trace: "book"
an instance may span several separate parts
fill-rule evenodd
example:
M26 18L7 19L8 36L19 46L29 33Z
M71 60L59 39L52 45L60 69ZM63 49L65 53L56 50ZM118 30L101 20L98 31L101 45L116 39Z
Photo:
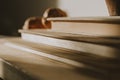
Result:
M101 69L89 64L86 64L81 62L73 61L75 62L71 62L71 61L61 57L61 59L60 61L60 57L54 56L52 56L53 55L55 54L56 51L52 51L52 50L50 51L41 49L42 48L46 49L44 48L46 47L40 44L38 48L38 44L37 44L22 40L19 38L11 38L13 39L8 39L1 45L0 46L0 52L1 57L2 57L11 63L15 65L11 67L15 67L16 69L21 71L24 72L22 75L26 74L35 79L31 79L34 80L36 80L37 77L37 80L41 79L42 76L42 79L51 80L56 80L56 76L61 77L65 80L67 79L72 80L76 79L77 80L81 79L84 80L96 80L106 78L108 75L108 70ZM15 76L17 76L23 78L19 73L18 71L17 73ZM75 65L76 63L77 62L77 66L79 63L79 67L74 65L71 65L74 63ZM12 74L14 73L12 69L10 68L8 69L12 70L11 73ZM69 78L65 76L71 75L71 77ZM51 56L49 55L46 53L50 53L51 51L51 55ZM72 64L65 63L67 62L72 63ZM63 53L68 53L69 55L69 52L65 52ZM62 71L62 73L64 74L60 75ZM52 53L53 52L55 53L53 54ZM57 51L58 52L61 50ZM48 52L43 52L46 51ZM47 46L46 48L48 48ZM47 72L47 76L46 74ZM59 79L61 80L61 78ZM26 80L28 80L27 78ZM30 78L29 80L31 80ZM59 80L58 78L57 80ZM40 47L41 45L41 48ZM52 58L53 57L55 58Z
M108 77L108 74L114 73L114 74L117 72L114 72L119 70L119 61L117 62L118 64L116 64L116 62L112 60L110 61L109 61L106 59L101 58L101 59L97 57L91 58L90 56L87 58L84 57L86 56L82 57L81 55L76 55L76 53L77 52L72 52L72 56L71 53L71 51L66 51L59 48L60 49L55 48L55 49L51 46L52 47L48 46L50 47L47 46L46 48L46 45L40 44L38 44L22 40L20 38L18 39L14 39L10 40L10 38L6 44L5 42L5 46L7 46L12 48L15 49L11 51L13 51L17 49L22 51L26 51L25 52L26 55L29 51L30 55L32 53L33 55L46 57L51 59L52 60L64 63L68 64L69 63L66 63L67 59L66 61L65 58L71 60L70 62L72 63L72 64L69 64L69 66L71 65L75 67L73 68L76 69L76 67L77 67L77 71L81 70L80 71L80 72L82 71L86 73L87 70L88 75L91 75L92 72L92 76L94 76L95 78L94 72L97 76L98 75L101 77ZM59 57L58 59L56 56L56 59L51 57L50 55L59 56L60 57L59 53L60 54L64 56L61 56L61 62ZM74 64L76 64L77 61L77 63L77 65L79 64L80 66L73 65L73 60L72 62L73 59L78 59L80 60L74 61ZM64 55L70 55L72 59L69 58ZM107 73L110 71L112 73ZM29 61L33 62L32 60ZM83 61L87 61L88 62L85 62ZM17 53L19 54L18 51ZM54 54L59 54L57 55ZM76 58L75 55L77 56ZM115 62L114 64L112 63ZM49 51L48 49L49 47ZM47 54L51 54L49 55ZM80 61L81 59L82 61ZM33 57L32 58L33 60ZM94 64L91 64L92 63Z
M86 80L104 80L112 78L112 80L117 79L115 80L120 79L119 74L119 67L115 65L112 66L117 67L118 67L117 69L115 68L115 72L113 69L109 69L108 71L108 68L104 70L102 67L101 69L97 68L94 64L94 68L91 68L89 65L91 64L84 64L80 63L79 61L79 64L81 64L81 67L75 67L75 65L66 64L66 61L62 62L64 59L61 61L58 61L56 57L56 59L52 59L51 60L50 55L45 55L43 57L43 53L45 54L45 53L47 54L51 52L51 55L60 54L62 54L62 50L64 53L65 54L70 54L69 50L68 52L63 50L55 49L51 46L47 47L37 43L35 45L35 43L23 40L20 38L13 38L9 39L7 38L1 43L0 48L0 53L1 57L14 64L14 66L10 64L11 67L13 67L13 69L4 67L4 69L7 73L7 70L10 74L6 73L4 74L8 76L5 76L8 80L9 78L13 80L13 77L9 77L11 74L15 76L16 77L21 79L22 80L23 80L23 78L27 80L31 80L27 78L36 78L32 80L38 80L42 78L43 79L48 80L61 80L61 78L59 79L57 78L60 77L62 77L63 80L68 80L66 79L73 80L81 80L79 79ZM101 62L96 63L100 65L104 64L105 60L103 59L99 59ZM76 53L75 51L71 56L71 61L72 59L72 58L76 59L78 58L74 58L74 56ZM109 63L105 65L108 66L109 68L111 67L107 65L109 65L113 62L112 61ZM86 61L94 62L94 61L86 59ZM18 70L22 71L20 73L22 74L19 74ZM83 57L78 56L80 61L80 59ZM69 75L71 76L69 77L65 77ZM49 51L47 50L46 49L46 48L48 49L49 47ZM69 59L69 58L66 57L66 59ZM97 56L96 60L97 59L99 58ZM95 59L95 58L91 58L91 59ZM16 74L14 75L14 73L18 73ZM28 75L27 77L24 75ZM48 52L43 52L45 51L47 51ZM65 56L63 57L64 58L65 58ZM118 63L119 65L119 60ZM15 72L14 70L15 67ZM55 55L57 56L59 55ZM47 76L46 74L47 72ZM62 76L61 74L62 72ZM31 77L28 77L29 76Z
M51 21L52 28L51 29L51 30L59 32L71 33L78 34L90 35L94 36L98 36L111 37L120 37L120 17L118 16L108 16L104 17L72 17L56 18L49 18L46 20Z
M13 38L15 39L10 39L4 43L4 45L20 50L29 52L42 56L58 61L65 63L70 64L74 66L81 67L80 63L88 64L90 65L94 65L97 69L97 67L101 68L100 67L104 68L103 67L108 69L109 68L116 69L118 66L119 63L116 62L115 64L114 61L116 61L116 60L104 57L99 56L95 55L97 56L91 54L79 51L77 51L69 49L62 48L58 47L45 44L40 43L38 44L39 43L34 43L20 39L21 38ZM117 66L115 66L116 64Z
M19 30L20 33L21 31L21 35L22 39L28 41L40 44L40 43L49 45L58 47L63 48L79 51L89 53L94 55L98 55L103 57L112 58L118 58L119 56L119 52L120 54L119 48L120 40L118 39L112 39L100 37L88 36L86 36L78 34L72 34L57 32L46 30Z

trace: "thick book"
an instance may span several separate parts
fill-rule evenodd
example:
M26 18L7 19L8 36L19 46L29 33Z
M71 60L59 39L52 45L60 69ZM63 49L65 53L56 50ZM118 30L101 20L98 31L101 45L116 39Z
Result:
M90 71L88 68L87 71L85 67L81 65L81 69L76 68L71 65L54 60L38 55L34 54L31 53L33 52L29 52L21 50L5 45L0 45L0 53L1 53L0 55L2 58L7 60L7 65L6 63L2 63L0 62L1 66L0 64L1 67L2 65L4 70L1 70L0 69L0 73L2 71L2 73L3 77L1 78L8 80L61 80L61 78L58 79L58 77L62 77L62 80L81 80L79 79L86 80L99 80L99 78L101 79L107 77L103 75L105 74L101 74L96 71L96 72L92 70ZM66 77L66 76L70 75L72 76L70 77ZM79 70L83 69L84 70L80 71ZM83 74L82 71L85 71ZM90 73L88 76L88 72ZM11 75L13 76L15 77L11 77Z
M11 63L13 63L16 69L20 70L21 71L36 79L31 79L34 80L40 80L41 78L47 80L56 80L56 78L56 76L61 77L63 77L62 80L80 80L80 79L85 80L96 80L103 79L107 77L108 77L108 71L107 69L99 68L94 65L89 64L81 62L74 61L71 59L66 57L66 58L59 55L54 55L57 54L65 54L70 55L71 53L71 51L67 52L64 52L64 50L53 49L53 47L51 47L44 45L40 45L26 41L23 40L19 38L12 38L14 39L9 39L5 40L5 42L0 45L0 52L1 57L2 57ZM21 76L18 71L17 74L15 74L15 76L21 77ZM13 73L17 73L12 71L11 70L11 68L9 68L12 74L14 75ZM74 58L75 56L73 53L73 57L71 54L71 58ZM65 76L71 75L71 77L67 77ZM30 79L26 79L25 77L25 80L32 80ZM57 80L61 80L61 79L62 78L58 79ZM82 56L80 59L79 57L80 61L82 57L83 60ZM89 60L87 61L91 61L91 62L93 61ZM78 59L77 56L76 59ZM19 80L24 80L22 79L21 79ZM60 74L63 73L62 75ZM7 75L9 76L8 73ZM48 49L49 47L49 51ZM94 59L93 57L92 59ZM103 60L102 58L101 60ZM23 76L22 78L24 78Z
M93 55L98 55L103 57L112 58L119 58L120 54L118 53L120 53L119 49L120 39L115 39L100 37L90 36L86 36L78 34L72 34L57 32L46 30L19 30L19 32L21 32L22 39L24 39L24 40L40 44L40 43L49 45L58 47L63 48L79 51L92 54Z
M109 17L111 16L108 16L104 17L73 17L69 18L71 17L57 18L49 18L46 20L51 21L52 28L51 29L51 30L56 31L70 33L79 34L99 36L116 37L120 37L120 18L119 16Z
M102 77L105 76L107 77L108 75L109 70L112 73L119 70L119 61L114 60L106 59L102 57L101 58L96 56L97 57L93 57L88 55L83 55L87 53L78 52L80 53L75 52L77 51L68 50L61 48L51 46L42 44L37 44L26 41L17 38L15 39L11 39L11 40L9 39L5 44L4 42L4 46L15 49L11 51L13 51L17 49L21 51L26 51L23 53L27 54L28 53L32 55L32 54L38 56L36 55L41 56L47 58L48 58L57 62L57 61L62 63L67 64L70 66L70 65L75 68L77 68L77 72L78 71L82 69L83 71L86 70L90 76L89 72L90 73L95 72L92 75L95 73L100 76L102 73ZM18 52L17 52L18 54L20 53ZM34 62L31 60L30 60L30 61Z

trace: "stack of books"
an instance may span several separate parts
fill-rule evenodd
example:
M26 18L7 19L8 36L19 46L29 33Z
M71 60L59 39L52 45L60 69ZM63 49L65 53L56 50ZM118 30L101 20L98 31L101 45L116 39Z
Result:
M77 77L75 79L71 78L72 79L67 78L70 80L81 80L79 79L86 80L119 80L120 78L120 62L119 64L120 58L120 17L81 17L77 18L51 18L47 19L52 22L52 28L50 29L44 29L24 30L18 30L21 34L21 38L16 40L17 39L12 39L7 43L5 45L21 50L28 52L33 53L40 56L48 58L52 60L66 64L70 66L74 67L74 74L75 72ZM65 77L69 77L69 74ZM55 79L51 79L49 80L53 80Z

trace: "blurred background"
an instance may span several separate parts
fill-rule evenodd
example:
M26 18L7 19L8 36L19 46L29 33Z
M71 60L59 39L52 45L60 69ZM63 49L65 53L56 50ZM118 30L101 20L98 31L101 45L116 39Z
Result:
M42 16L44 10L49 7L56 7L57 3L56 5L57 1L55 0L51 0L53 1L47 0L1 0L0 5L0 11L1 9L0 14L0 34L5 35L12 35L17 36L18 34L18 29L22 28L23 25L26 18L33 16Z
M57 7L62 9L67 12L70 17L74 17L89 16L108 16L108 12L106 7L105 0L1 0L0 5L0 35L17 36L19 36L18 29L22 29L22 27L24 23L24 22L28 17L37 16L42 16L43 13L47 8L52 7Z

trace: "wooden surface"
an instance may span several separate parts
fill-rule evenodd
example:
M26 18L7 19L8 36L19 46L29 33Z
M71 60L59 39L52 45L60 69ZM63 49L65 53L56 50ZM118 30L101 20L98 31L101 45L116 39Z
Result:
M105 0L106 2L106 3L110 16L120 16L120 4L119 6L120 1L118 0Z

